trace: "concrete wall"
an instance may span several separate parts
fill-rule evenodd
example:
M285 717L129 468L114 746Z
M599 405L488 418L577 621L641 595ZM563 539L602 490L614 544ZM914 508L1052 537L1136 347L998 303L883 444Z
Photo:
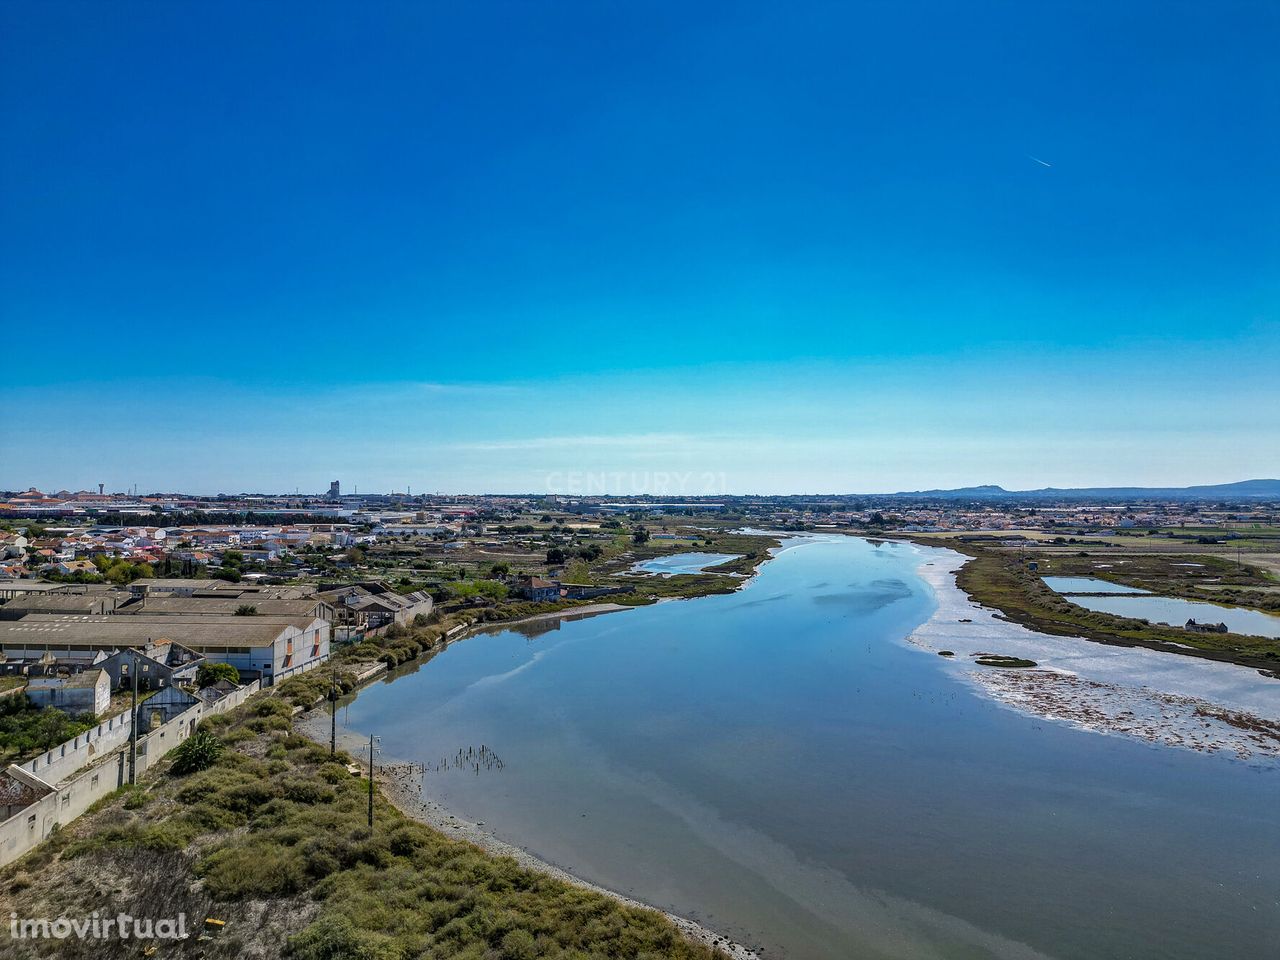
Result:
M0 867L10 863L36 847L56 828L71 822L99 800L115 791L128 780L127 749L120 749L84 769L70 779L56 785L37 773L37 777L53 789L52 793L0 823ZM135 768L139 777L191 734L201 717L226 712L260 689L256 680L212 705L200 703L149 734L139 738ZM17 771L25 777L32 776L24 766Z
M22 764L22 768L50 784L57 784L85 766L101 759L104 755L117 749L129 739L132 715L127 713L113 717L42 755Z

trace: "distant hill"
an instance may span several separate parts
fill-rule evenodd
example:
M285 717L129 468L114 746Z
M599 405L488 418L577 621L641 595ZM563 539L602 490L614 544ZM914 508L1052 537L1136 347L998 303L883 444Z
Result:
M1254 479L1226 484L1163 488L1145 487L1050 488L1020 491L1009 491L997 485L983 485L946 490L938 489L895 493L887 496L926 499L1004 500L1011 499L1180 499L1191 500L1280 499L1280 479Z

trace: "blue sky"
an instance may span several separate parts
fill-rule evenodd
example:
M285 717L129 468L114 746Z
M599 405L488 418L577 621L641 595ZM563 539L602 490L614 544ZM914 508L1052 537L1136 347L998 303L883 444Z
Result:
M0 4L0 284L7 399L0 417L0 486L318 491L333 477L365 490L685 492L877 491L990 482L1013 486L1220 482L1280 474L1280 250L1280 7L1270 3L983 3L694 4L678 3L5 3Z

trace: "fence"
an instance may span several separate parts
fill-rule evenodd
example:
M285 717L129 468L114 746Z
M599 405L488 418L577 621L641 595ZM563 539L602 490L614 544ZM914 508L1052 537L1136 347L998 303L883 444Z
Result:
M83 767L99 759L118 748L130 738L132 714L127 712L102 722L63 744L23 764L23 768L46 783L53 784L63 781Z
M0 824L0 866L6 865L33 849L57 828L74 820L95 803L127 782L128 750L123 748L105 756L99 751L89 754L83 743L80 748L72 747L67 758L62 757L60 747L45 756L57 754L56 761L69 760L61 769L54 763L45 764L37 774L25 766L10 765L7 772L15 780L48 793ZM138 740L135 768L139 776L188 737L202 717L224 712L238 705L259 689L259 681L253 681L211 704L198 703ZM64 775L72 778L56 784L40 774L67 768L71 758L80 756L83 767L91 756L99 758L78 774L73 767Z

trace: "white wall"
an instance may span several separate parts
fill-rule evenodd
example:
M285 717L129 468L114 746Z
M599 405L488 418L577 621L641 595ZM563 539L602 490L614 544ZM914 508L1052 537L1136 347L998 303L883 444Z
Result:
M61 782L88 764L99 760L105 755L117 749L129 739L131 725L131 713L127 712L103 722L61 745L23 764L23 768L51 785Z
M57 785L53 792L0 824L0 867L10 863L36 847L57 827L71 822L99 800L113 792L126 782L128 773L127 749L120 749L86 768L71 779ZM255 680L213 704L197 704L156 730L138 739L136 770L138 777L188 737L201 717L222 713L238 705L261 688ZM35 773L47 784L54 786L39 773Z

